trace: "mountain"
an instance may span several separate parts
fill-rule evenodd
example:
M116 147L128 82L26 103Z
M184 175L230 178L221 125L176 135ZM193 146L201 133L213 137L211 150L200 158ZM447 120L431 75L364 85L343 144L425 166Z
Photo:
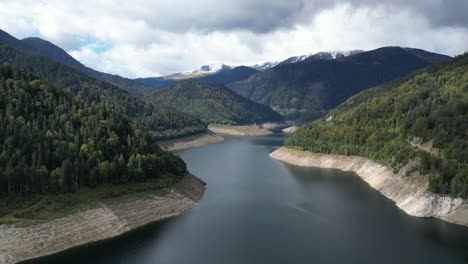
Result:
M226 69L215 72L211 74L203 74L199 76L195 75L191 75L194 79L198 79L204 81L208 83L221 84L225 85L234 82L245 80L254 74L258 72L258 71L252 68L244 66L240 66L230 69ZM135 81L147 84L157 88L171 84L176 82L182 79L165 79L168 77L150 77L148 78L139 78L135 79ZM186 76L184 76L188 78L181 78L184 79L193 79Z
M209 83L222 84L226 85L227 84L234 82L248 79L249 77L258 72L259 71L252 68L244 66L239 66L237 67L210 75L199 78L201 80Z
M299 61L297 61L294 63L303 61L304 62L308 62L324 60L329 60L342 58L358 54L364 52L363 50L351 50L349 51L329 51L321 52L314 54L308 56Z
M296 56L291 57L282 61L272 62L267 62L260 64L256 64L251 67L259 71L266 70L277 66L278 65L291 64L306 61L328 60L332 59L341 58L348 56L354 55L363 52L362 50L353 50L349 51L327 51L311 54Z
M397 171L404 166L410 166L410 171L429 176L429 186L431 191L454 196L468 197L468 53L448 62L441 63L415 73L407 77L372 88L353 96L333 110L324 118L304 126L297 131L284 143L288 146L296 147L314 152L362 156L392 167Z
M23 39L19 41L32 49L39 55L46 56L58 62L72 67L79 70L86 71L93 71L88 68L75 59L62 49L50 42L36 37L31 37ZM14 47L14 45L9 45Z
M117 112L128 117L141 126L149 130L153 136L159 139L173 138L202 132L206 131L206 126L200 121L190 116L179 112L172 108L161 105L153 105L109 83L90 77L81 71L46 57L24 52L12 47L0 44L0 62L7 62L55 86L65 88L70 91L72 95L77 96L90 104L103 103Z
M171 74L160 77L137 78L135 81L155 87L161 87L173 83L178 80L197 78L210 83L227 84L237 81L244 80L259 71L262 71L279 65L296 63L304 61L326 60L345 57L363 52L360 50L353 50L345 52L341 51L329 52L321 52L314 54L304 55L291 57L285 60L276 62L266 62L262 64L256 64L249 67L243 66L234 67L223 64L213 64L201 66L200 68L193 70Z
M223 64L210 64L208 65L204 65L199 68L192 70L176 73L170 74L162 77L165 79L180 80L181 80L201 77L225 71L232 69L233 67Z
M10 46L15 47L20 50L24 52L28 52L30 53L37 54L37 52L34 47L29 46L28 44L21 41L17 39L11 35L4 31L0 30L0 43Z
M45 195L51 193L63 193L74 192L82 188L141 181L167 176L174 178L181 177L187 173L185 163L178 157L161 149L147 131L135 125L125 116L120 114L104 102L92 104L73 95L63 87L57 87L21 71L7 64L1 64L0 70L0 123L3 127L0 131L0 198L24 197L32 194ZM5 213L5 207L0 214Z
M74 68L86 74L91 77L108 82L135 95L144 97L144 95L152 91L154 89L149 86L121 76L100 72L85 66L75 59L62 49L51 42L38 38L27 38L20 41L30 47L33 51L39 55L46 56L58 62Z
M40 38L32 37L19 40L0 29L0 43L13 47L31 55L46 56L57 62L70 66L86 74L91 77L105 81L113 84L120 88L125 90L133 94L144 98L144 95L154 90L151 86L126 78L116 75L100 72L87 67L75 59L61 48L50 42Z
M152 86L156 88L157 88L171 84L177 82L176 80L170 79L166 79L163 77L148 77L146 78L138 78L134 79L135 81Z
M178 82L168 86L157 89L153 92L152 98L156 104L166 104L180 111L194 116L208 124L233 124L231 125L271 122L282 122L283 118L277 113L266 106L251 101L231 91L223 85L211 84L194 79L191 79Z
M265 62L260 64L256 64L251 66L250 67L259 71L267 70L268 69L272 68L276 66L280 63L280 61L276 61L274 62Z
M312 120L323 115L328 111L351 96L361 91L376 85L405 75L415 70L423 68L436 62L450 60L450 57L421 50L400 48L401 47L385 47L374 50L336 59L326 60L303 61L299 63L279 65L251 76L249 79L229 84L228 87L239 94L255 101L269 106L280 113L288 119L300 123Z

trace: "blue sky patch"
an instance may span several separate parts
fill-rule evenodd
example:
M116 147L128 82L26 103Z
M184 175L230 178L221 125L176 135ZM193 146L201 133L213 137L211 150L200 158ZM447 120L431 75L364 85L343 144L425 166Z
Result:
M78 37L80 41L80 44L82 47L86 47L94 51L95 53L100 54L110 49L111 47L112 46L108 44L97 40L93 38L87 37Z

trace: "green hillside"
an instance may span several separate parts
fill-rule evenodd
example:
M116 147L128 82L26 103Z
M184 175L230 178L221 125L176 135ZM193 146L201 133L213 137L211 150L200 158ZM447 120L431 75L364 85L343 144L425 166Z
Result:
M252 100L269 106L283 115L288 120L292 120L300 124L306 121L310 121L322 116L354 94L374 86L405 75L413 71L430 65L436 62L450 59L450 57L421 50L400 48L401 47L386 47L375 50L361 53L356 55L330 60L323 60L280 65L253 75L248 80L232 83L227 86L232 90Z
M105 102L91 102L83 100L78 96L73 96L63 88L58 88L23 72L4 63L0 68L0 123L2 128L0 132L0 196L21 196L35 194L60 193L74 192L84 187L93 187L131 182L138 182L170 175L177 178L187 173L185 163L178 157L168 152L161 150L149 132L130 121L127 117L114 110L114 105Z
M282 122L283 118L277 113L266 106L251 101L233 92L222 85L210 84L200 81L192 79L178 82L174 84L155 90L152 97L156 104L166 104L180 111L194 116L208 124L228 124L232 125L271 122Z
M228 70L224 70L214 74L209 75L199 78L199 79L208 83L219 84L227 85L227 84L239 81L248 79L249 77L258 72L258 70L249 67L243 66L239 66Z
M456 57L453 61L440 64L414 74L409 77L395 81L370 89L352 97L328 114L327 118L306 125L293 134L284 144L290 147L296 147L318 153L332 153L363 156L398 169L411 161L416 161L413 170L430 175L430 189L438 193L467 197L468 193L468 55Z
M28 54L14 48L0 44L0 62L7 62L12 64L24 71L31 73L41 79L58 87L62 87L70 91L73 95L77 95L82 99L90 103L98 102L106 104L115 111L129 117L151 131L152 135L159 139L165 139L189 135L206 131L206 126L198 120L188 115L179 112L169 107L162 105L154 105L143 100L111 84L93 78L69 66L57 62L47 57Z

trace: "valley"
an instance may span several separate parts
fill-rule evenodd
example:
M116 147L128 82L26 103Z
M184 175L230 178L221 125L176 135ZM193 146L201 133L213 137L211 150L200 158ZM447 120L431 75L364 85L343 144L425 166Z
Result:
M352 1L277 2L266 1L166 3L143 1L133 3L85 2L75 5L44 0L39 3L7 0L0 2L0 202L0 264L81 263L236 263L466 263L468 256L468 66L466 19L458 10L467 10L468 5L457 3L356 3Z

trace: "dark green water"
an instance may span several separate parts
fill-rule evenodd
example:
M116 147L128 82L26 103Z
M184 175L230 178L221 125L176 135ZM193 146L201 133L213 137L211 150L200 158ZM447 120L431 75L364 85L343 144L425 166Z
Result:
M270 159L267 155L282 144L285 135L279 134L265 137L228 137L225 142L179 152L192 172L208 183L206 195L198 207L182 216L159 223L152 224L116 238L87 245L28 263L96 263L147 264L152 263L169 264L183 264L301 263L468 263L468 229L433 219L420 219L406 215L387 199L371 188L355 174L333 170L295 167Z

